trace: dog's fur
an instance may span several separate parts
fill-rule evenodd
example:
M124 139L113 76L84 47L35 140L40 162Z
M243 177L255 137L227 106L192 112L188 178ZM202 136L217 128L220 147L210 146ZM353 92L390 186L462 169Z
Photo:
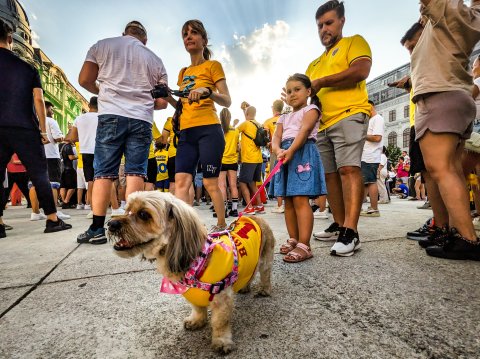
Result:
M167 193L153 191L149 192L137 192L130 194L126 209L126 215L110 220L108 224L108 238L113 241L116 254L124 258L142 255L145 259L157 262L157 270L170 280L177 281L182 278L195 258L201 253L203 245L207 237L207 232L194 209L182 201ZM214 297L210 304L211 311L212 345L214 349L225 354L230 352L233 347L231 328L231 319L233 308L233 290L231 286ZM260 271L260 289L257 296L269 296L271 292L271 271L273 259L274 241L273 233L265 221L259 218L252 217L261 229L262 241L259 262L256 269ZM185 328L192 330L202 328L207 323L207 307L192 306L192 312L184 321ZM250 282L239 292L246 293L250 291Z

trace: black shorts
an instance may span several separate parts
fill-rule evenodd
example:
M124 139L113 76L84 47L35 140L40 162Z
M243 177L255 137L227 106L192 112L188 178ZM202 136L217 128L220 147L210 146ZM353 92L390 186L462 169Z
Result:
M156 159L154 158L150 158L149 160L148 158L147 174L147 178L145 182L155 184L158 171Z
M167 163L168 179L170 183L175 183L175 178L176 168L175 166L176 156L174 156L168 158Z
M71 189L76 189L77 187L77 175L75 169L65 169L62 174L60 188Z
M261 179L262 163L242 163L240 167L240 173L238 178L239 182L244 183L258 182L262 180Z
M361 170L363 178L364 184L372 184L377 182L377 172L379 167L379 163L367 163L363 161L361 163Z
M221 171L237 171L238 169L238 163L228 164L226 164L222 163L221 167Z
M198 162L202 165L203 178L214 178L218 177L221 169L221 163L225 146L225 140L222 128L219 123L214 125L208 125L189 128L181 130L178 142L176 161L176 173L187 173L191 174L193 179L195 175Z
M94 169L93 165L94 159L94 154L82 154L83 168L84 173L85 181L90 182L94 180Z
M409 146L410 166L410 170L409 172L412 177L415 174L426 170L419 142L415 141L416 134L414 125L410 129L410 141Z
M52 182L60 183L61 179L61 163L59 158L47 158L47 163L49 180L52 184Z

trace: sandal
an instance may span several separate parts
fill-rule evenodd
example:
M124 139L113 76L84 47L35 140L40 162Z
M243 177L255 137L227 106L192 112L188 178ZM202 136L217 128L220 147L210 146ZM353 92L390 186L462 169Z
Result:
M294 249L295 249L298 243L298 241L294 238L289 238L286 242L285 244L281 245L280 249L280 253L283 254L287 254L293 250Z
M313 255L310 248L304 244L299 242L295 248L295 249L299 249L300 251L291 250L283 259L285 262L290 263L296 263L304 261L313 257Z

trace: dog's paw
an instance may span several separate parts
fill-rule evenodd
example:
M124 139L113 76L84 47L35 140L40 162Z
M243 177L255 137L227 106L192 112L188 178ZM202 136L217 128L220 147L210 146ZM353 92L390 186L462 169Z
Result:
M248 284L237 292L240 294L246 294L250 293L251 289L250 284Z
M230 353L233 349L234 344L232 340L231 339L219 338L214 338L212 341L212 348L219 353L225 355Z
M262 289L256 293L254 297L256 298L260 298L269 297L271 296L271 292L270 290Z
M184 321L184 328L188 330L197 330L203 328L206 324L207 321L205 320L193 319L189 317L187 317Z

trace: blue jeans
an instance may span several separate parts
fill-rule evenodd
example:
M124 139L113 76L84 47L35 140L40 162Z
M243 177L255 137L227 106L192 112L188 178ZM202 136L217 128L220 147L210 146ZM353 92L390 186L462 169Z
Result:
M138 176L146 178L149 150L152 140L152 124L148 122L136 119L115 115L100 115L98 121L94 158L94 175L95 179L105 178L108 179L117 179L119 176L119 168L122 156L125 155L125 176Z

